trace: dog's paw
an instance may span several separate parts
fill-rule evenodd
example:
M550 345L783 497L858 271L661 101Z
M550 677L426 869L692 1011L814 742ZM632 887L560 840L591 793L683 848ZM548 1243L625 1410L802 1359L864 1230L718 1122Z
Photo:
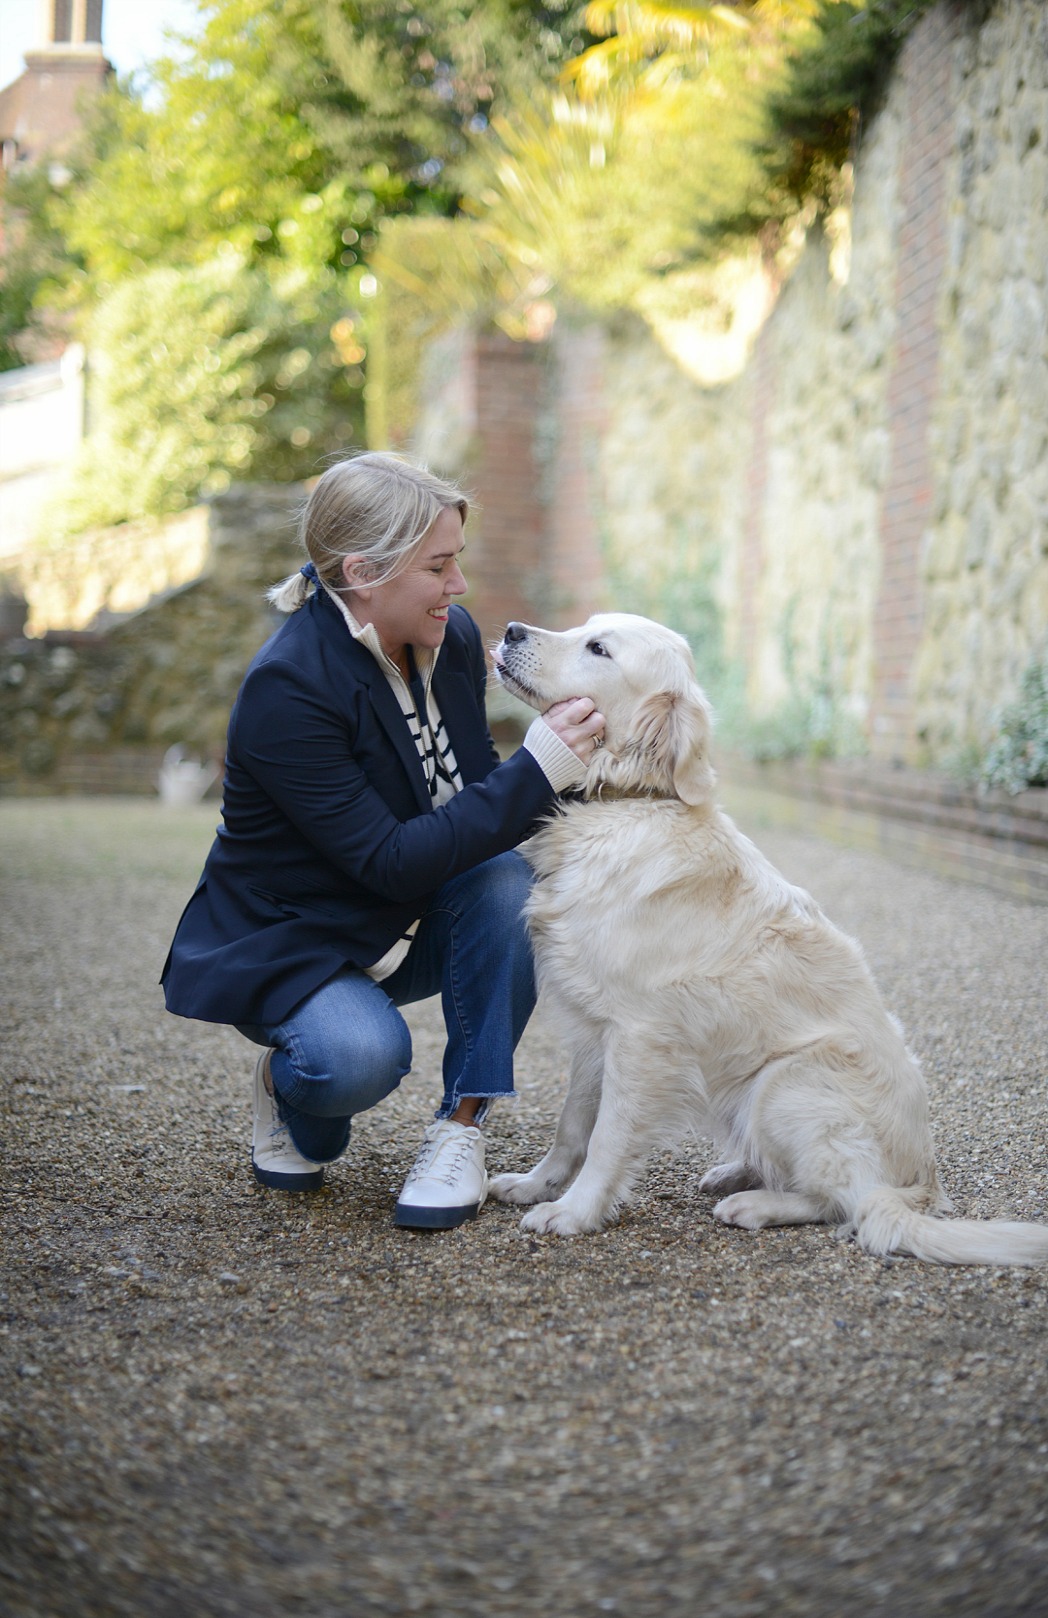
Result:
M520 1229L537 1234L569 1236L594 1232L601 1228L601 1221L588 1221L582 1218L562 1201L541 1203L530 1209L521 1221Z
M702 1178L699 1183L700 1191L714 1195L725 1196L730 1193L759 1189L762 1184L760 1177L754 1169L744 1161L734 1161L713 1166Z
M770 1216L766 1197L759 1192L742 1191L724 1198L713 1207L713 1215L723 1223L751 1230L761 1230L774 1221Z
M510 1204L525 1205L536 1203L549 1198L551 1191L557 1189L545 1181L535 1179L532 1174L503 1173L491 1179L488 1187L490 1195L499 1201Z

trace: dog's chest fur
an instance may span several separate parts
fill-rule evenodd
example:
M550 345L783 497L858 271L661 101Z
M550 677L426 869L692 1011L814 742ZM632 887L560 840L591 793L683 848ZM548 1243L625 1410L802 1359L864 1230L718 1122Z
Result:
M771 1050L795 1048L837 1025L837 1004L862 985L862 998L875 1000L860 951L825 919L810 896L788 883L726 817L713 808L693 808L672 799L572 803L525 847L538 878L527 906L540 985L587 1020L616 1024L642 1020L682 1030L711 1072L735 1077L752 1071Z
M687 957L692 973L717 972L725 951L731 953L732 904L741 880L728 824L712 809L693 809L675 800L625 799L571 803L525 847L538 878L527 910L541 976L554 971L563 989L577 973L589 999L603 985L613 989L624 971L635 975L640 962L653 983L674 975L674 961Z

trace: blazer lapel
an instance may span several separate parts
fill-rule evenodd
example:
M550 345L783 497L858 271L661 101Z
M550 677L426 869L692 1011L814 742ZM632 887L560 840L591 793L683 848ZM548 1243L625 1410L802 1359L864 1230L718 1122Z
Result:
M438 707L448 733L459 769L465 783L481 781L490 773L492 763L487 740L486 721L477 718L476 700L470 679L463 673L447 666L447 653L449 649L446 644L434 670L433 688Z
M367 648L357 643L335 606L325 598L318 602L324 632L347 660L357 681L368 689L374 713L403 765L419 809L425 811L433 809L421 759L390 683Z

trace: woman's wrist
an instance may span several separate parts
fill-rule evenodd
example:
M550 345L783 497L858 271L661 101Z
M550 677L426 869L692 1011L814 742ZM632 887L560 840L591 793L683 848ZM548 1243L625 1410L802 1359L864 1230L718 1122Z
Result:
M554 791L560 793L580 784L586 775L586 766L542 717L538 717L531 724L522 745L536 760Z

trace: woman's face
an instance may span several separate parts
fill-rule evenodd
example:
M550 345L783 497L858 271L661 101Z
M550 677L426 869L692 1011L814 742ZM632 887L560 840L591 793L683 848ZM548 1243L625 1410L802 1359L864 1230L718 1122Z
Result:
M391 579L374 587L355 583L354 558L347 559L343 569L351 591L350 608L360 624L373 623L384 651L395 662L402 665L407 645L437 649L443 643L451 601L468 589L458 561L464 545L461 513L454 507L443 509L419 544L406 566Z

